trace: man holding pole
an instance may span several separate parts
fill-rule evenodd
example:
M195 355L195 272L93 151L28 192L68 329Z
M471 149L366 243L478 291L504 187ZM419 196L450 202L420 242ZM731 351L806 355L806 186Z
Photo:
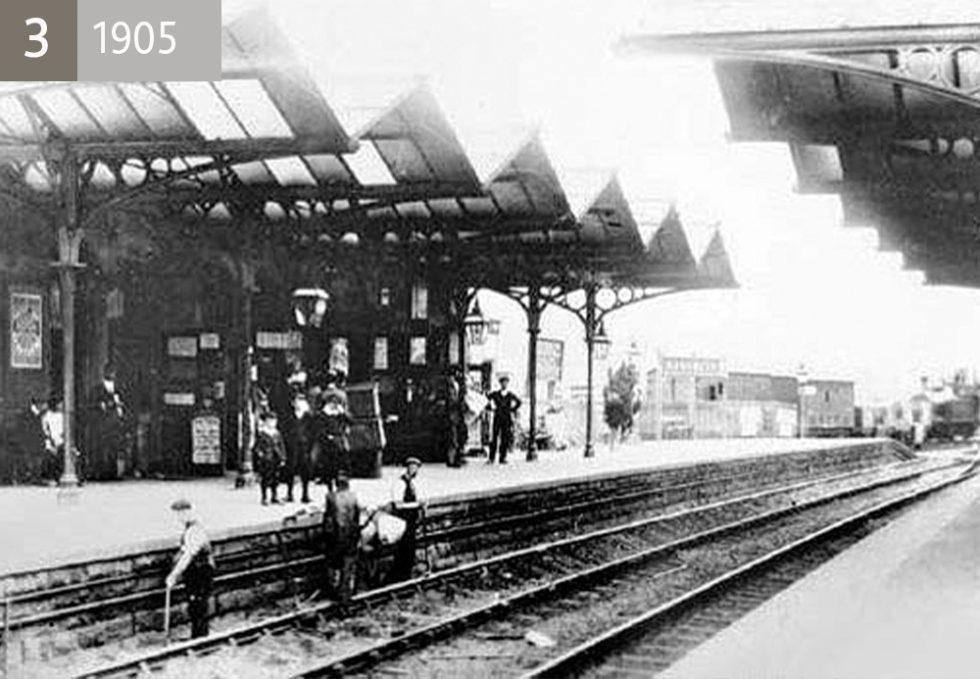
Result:
M191 623L191 638L206 637L209 633L209 605L212 592L215 567L210 541L204 528L193 515L191 503L185 499L177 499L171 506L183 528L179 551L176 557L174 567L166 579L167 599L169 605L170 592L179 580L183 579L187 593L189 618Z

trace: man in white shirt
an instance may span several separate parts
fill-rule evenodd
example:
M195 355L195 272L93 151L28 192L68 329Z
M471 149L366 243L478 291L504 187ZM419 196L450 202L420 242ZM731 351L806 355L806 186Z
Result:
M418 529L424 518L425 501L417 486L417 476L422 463L417 457L409 457L404 462L405 472L397 477L391 487L391 501L390 505L392 513L407 522L404 535L395 546L394 560L388 578L390 584L412 578L415 561Z
M178 522L182 525L183 531L180 542L180 549L175 559L175 565L166 579L166 588L171 589L182 579L185 585L188 602L188 612L191 622L191 638L206 637L209 633L209 605L212 592L215 567L210 540L205 530L192 512L192 505L188 500L181 498L171 504L171 508L176 514Z

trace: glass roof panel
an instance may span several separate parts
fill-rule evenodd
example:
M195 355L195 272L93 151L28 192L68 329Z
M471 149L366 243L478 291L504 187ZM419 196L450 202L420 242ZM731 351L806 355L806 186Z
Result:
M312 170L318 181L322 183L346 183L353 182L354 179L341 162L339 158L333 155L325 154L312 155L304 156L304 159Z
M275 179L268 169L265 164L260 161L254 161L252 162L236 164L232 166L235 173L245 184L270 184L275 183Z
M88 110L95 118L103 129L114 137L124 139L145 138L148 134L148 129L140 120L117 89L111 85L87 86L75 87L76 95L82 100Z
M398 213L403 217L420 218L430 218L432 215L425 203L420 201L398 204L397 209Z
M479 215L492 215L497 213L498 211L491 198L462 198L462 203L468 214Z
M258 80L235 79L221 81L214 83L250 136L257 137L293 137L292 131Z
M367 185L377 184L384 185L391 185L396 183L372 143L362 143L358 151L344 157L346 161L360 183Z
M496 182L490 185L489 190L505 214L514 215L530 215L535 213L535 206L530 203L526 195L519 184L515 182Z
M367 211L367 216L372 219L398 219L398 214L390 207L381 207L377 208L372 208Z
M458 217L462 215L462 210L457 199L436 199L427 201L429 208L434 215L442 217Z
M19 100L15 97L4 97L0 99L0 119L4 122L7 129L5 133L12 134L25 138L35 138L33 128L26 112Z
M223 103L210 82L167 82L167 87L188 117L204 137L209 140L222 139L242 139L247 137L246 132L234 118L227 106Z
M106 137L105 133L100 130L94 121L71 95L67 89L50 89L34 91L31 96L59 130L69 137L78 138Z
M165 93L159 89L157 84L142 83L138 84L126 83L119 83L118 88L134 108L140 117L157 135L168 138L198 136L198 131L188 125Z
M422 155L412 142L404 139L388 139L374 142L381 157L387 162L397 182L413 182L434 180L435 176Z
M316 182L304 163L297 157L287 157L285 158L271 159L265 162L269 169L281 185L288 186L306 186L315 185Z

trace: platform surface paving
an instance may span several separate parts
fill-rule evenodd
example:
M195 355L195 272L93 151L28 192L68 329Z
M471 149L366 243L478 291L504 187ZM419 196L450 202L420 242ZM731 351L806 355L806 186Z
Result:
M980 477L973 478L928 498L734 623L657 676L664 679L974 679L980 675L975 649L980 628Z
M180 531L168 506L175 498L185 497L192 502L205 526L214 533L234 528L274 523L305 508L300 503L260 506L258 485L235 490L232 477L175 481L136 480L87 484L74 495L66 497L55 488L35 486L0 487L0 573L35 568L108 552L120 547L176 538ZM419 488L430 500L457 495L627 470L659 467L844 445L848 440L743 439L739 440L655 441L616 445L614 450L598 445L594 458L584 459L580 449L540 452L538 461L526 462L523 451L512 453L507 465L487 465L478 457L462 468L453 469L440 464L425 464L420 474ZM384 467L382 479L353 479L351 484L363 505L370 507L387 502L393 480L401 473L401 467ZM324 487L311 485L311 500L322 507L325 493Z

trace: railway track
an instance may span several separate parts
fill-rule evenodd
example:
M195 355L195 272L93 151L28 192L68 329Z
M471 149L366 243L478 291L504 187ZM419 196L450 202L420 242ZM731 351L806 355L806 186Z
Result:
M435 567L446 568L539 541L543 536L621 520L627 516L674 507L693 506L749 488L774 484L779 474L791 479L826 474L832 470L857 471L867 462L858 453L851 458L788 461L764 474L750 468L733 474L720 467L702 480L690 481L677 474L678 482L652 487L649 479L627 477L588 484L569 492L564 503L556 506L531 506L530 511L517 511L503 515L481 516L466 509L459 511L448 510L422 538L422 546L435 556ZM63 628L75 629L83 645L131 636L156 625L164 593L162 582L167 570L158 567L138 569L122 575L94 578L11 596L8 630L14 634ZM251 548L236 549L219 557L216 585L216 613L228 613L256 604L256 599L241 595L262 590L258 600L279 597L303 598L315 590L323 559L318 550L318 523L286 527ZM182 597L180 587L174 595Z
M943 483L864 509L724 573L695 589L651 609L611 629L591 638L559 656L521 675L523 679L539 679L582 676L630 678L652 676L670 666L688 652L810 572L857 542L874 529L873 523L903 506L947 485ZM978 470L972 469L957 480L973 477Z
M406 649L423 648L434 640L508 614L512 611L575 589L585 582L611 577L617 571L629 571L650 560L658 562L657 571L687 570L676 558L679 550L799 513L803 508L819 506L908 483L926 474L957 473L948 465L919 465L914 469L882 470L873 481L850 474L826 483L826 489L811 482L651 518L527 548L433 574L411 582L358 595L346 611L333 604L321 604L236 628L203 640L184 642L85 670L76 676L135 676L150 669L161 670L160 676L187 676L210 672L219 676L270 676L288 668L302 676L321 676L359 671ZM301 671L302 660L324 654L327 648L333 660ZM608 584L606 589L586 595L607 600L611 595ZM207 662L209 670L196 664Z

